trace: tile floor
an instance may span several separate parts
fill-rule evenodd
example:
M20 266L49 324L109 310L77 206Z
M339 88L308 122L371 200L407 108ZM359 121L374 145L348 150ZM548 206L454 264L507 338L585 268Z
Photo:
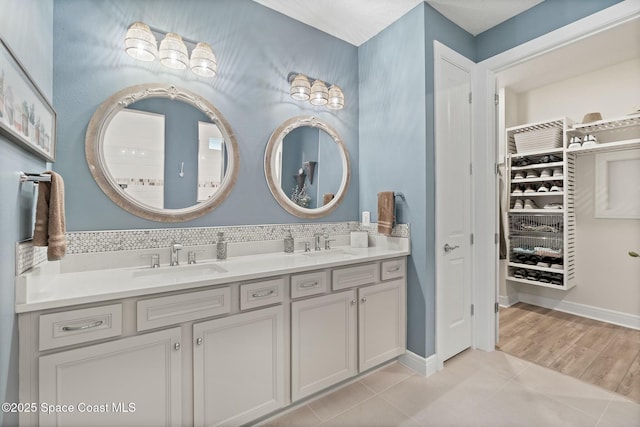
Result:
M640 427L640 405L615 393L499 351L490 352L467 350L445 363L445 369L425 378L398 363L392 364L326 396L313 401L295 410L261 425L265 427L360 426L364 427L419 426L545 426L623 426Z

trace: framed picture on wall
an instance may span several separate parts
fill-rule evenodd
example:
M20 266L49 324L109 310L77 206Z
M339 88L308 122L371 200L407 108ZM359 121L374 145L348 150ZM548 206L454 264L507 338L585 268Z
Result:
M6 136L12 141L22 146L28 150L51 162L55 162L56 128L56 114L52 106L32 79L4 39L0 38L0 133Z

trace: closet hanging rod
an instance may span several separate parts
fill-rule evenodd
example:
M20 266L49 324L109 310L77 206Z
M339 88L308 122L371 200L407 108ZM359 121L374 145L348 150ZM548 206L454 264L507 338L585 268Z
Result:
M34 182L34 184L38 184L38 183L43 181L46 182L50 182L51 180L51 175L49 174L33 173L28 173L20 172L20 182Z

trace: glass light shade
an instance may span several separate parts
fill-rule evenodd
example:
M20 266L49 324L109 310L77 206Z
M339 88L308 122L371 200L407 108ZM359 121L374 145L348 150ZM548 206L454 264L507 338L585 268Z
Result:
M173 33L167 33L165 37L160 44L159 54L160 62L165 66L169 68L181 70L186 68L188 64L188 51L180 35Z
M335 85L331 85L328 91L328 100L327 107L330 109L339 110L344 108L344 95L341 89Z
M134 22L129 28L125 37L125 49L128 55L136 59L144 61L151 61L155 60L158 54L157 42L155 37L151 31L148 25L141 22Z
M215 56L209 44L200 41L193 50L191 54L190 63L191 70L197 75L204 77L214 77L217 72L217 64Z
M309 102L313 105L320 106L328 104L328 90L326 86L323 82L319 80L315 80L311 88L311 94Z
M291 82L290 91L290 95L294 100L304 101L309 100L311 92L311 86L309 81L307 77L299 73Z

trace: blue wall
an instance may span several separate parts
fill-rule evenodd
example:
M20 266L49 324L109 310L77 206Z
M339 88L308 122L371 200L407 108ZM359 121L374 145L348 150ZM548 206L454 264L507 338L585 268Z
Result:
M17 317L14 312L15 243L31 237L33 229L33 212L36 192L32 183L20 184L18 180L19 172L41 172L47 169L46 162L0 135L0 402L18 402L18 339ZM52 89L52 68L53 0L2 0L0 12L0 35L10 46L46 97L51 101ZM16 414L6 414L0 411L0 425L9 426L17 425L18 419Z
M412 239L411 255L408 261L408 288L407 292L408 328L407 344L410 351L426 357L435 352L435 252L435 217L433 95L433 40L438 40L469 58L474 59L475 46L473 37L452 23L428 5L423 2L395 23L359 48L360 101L360 203L361 210L371 211L373 221L377 220L377 192L384 191L404 192L407 203L399 202L399 222L410 223Z
M54 102L59 116L57 171L67 178L67 227L70 231L85 230L148 228L303 222L282 209L269 192L264 176L263 160L265 147L273 130L289 117L305 114L318 116L336 128L343 138L354 162L351 184L344 203L323 221L355 220L358 216L358 85L357 48L248 0L198 1L130 0L56 0L54 11ZM172 83L195 92L211 101L231 124L240 148L240 171L236 185L228 198L213 212L199 219L180 224L163 224L138 218L119 208L106 197L92 179L85 161L84 142L87 125L94 111L111 94L127 86L151 82ZM213 79L198 78L188 71L176 72L158 64L135 61L123 52L123 39L129 25L138 19L156 28L178 33L187 38L209 42L217 55L219 75ZM292 100L288 93L287 75L292 70L323 78L340 86L345 93L346 108L337 112Z
M543 35L622 1L623 0L546 0L541 3L514 17L476 36L476 58L478 62Z

